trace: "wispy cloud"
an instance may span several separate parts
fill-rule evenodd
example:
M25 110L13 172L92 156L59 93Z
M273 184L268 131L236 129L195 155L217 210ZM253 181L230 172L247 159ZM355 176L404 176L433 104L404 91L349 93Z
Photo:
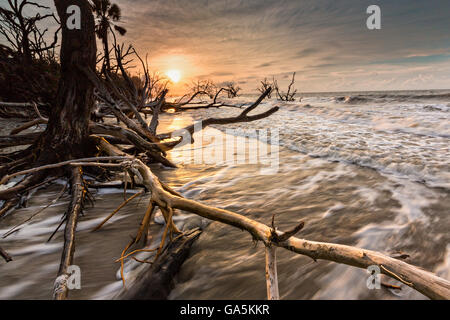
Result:
M359 81L373 87L374 82L388 84L386 88L392 88L392 82L401 85L401 77L396 73L379 76L375 79L361 73L358 81L352 81L353 88L348 87L345 74L350 75L352 71L369 66L369 71L390 63L424 65L433 63L449 64L444 58L450 42L448 13L450 9L450 2L434 0L425 2L420 0L376 1L382 10L382 30L371 31L366 28L366 8L375 1L325 0L192 0L188 2L180 0L155 1L139 0L121 0L126 24L130 30L128 37L141 51L149 52L158 64L173 52L177 52L187 57L190 76L209 75L213 78L256 79L254 84L247 80L249 86L256 86L259 78L297 71L299 86L306 90L321 90L333 85L333 90L354 90L366 88ZM450 81L447 77L443 82L432 84L441 87L450 87ZM436 53L419 58L419 54L432 51ZM341 71L340 82L335 75L335 71ZM409 78L417 76L412 69ZM399 82L391 81L398 76ZM401 72L408 74L408 69Z

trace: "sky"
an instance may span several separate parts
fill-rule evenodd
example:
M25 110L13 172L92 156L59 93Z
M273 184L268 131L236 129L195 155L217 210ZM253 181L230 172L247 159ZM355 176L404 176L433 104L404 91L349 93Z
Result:
M255 0L112 0L122 8L123 19L120 25L128 29L128 33L118 40L133 44L142 57L148 54L151 69L166 73L170 70L179 70L182 80L172 89L181 91L186 84L196 79L210 79L216 82L234 81L247 92L255 91L261 79L276 77L281 86L286 85L292 72L296 72L296 87L300 92L434 89L450 89L450 0L444 0ZM374 4L381 8L381 30L369 30L366 25L368 6Z

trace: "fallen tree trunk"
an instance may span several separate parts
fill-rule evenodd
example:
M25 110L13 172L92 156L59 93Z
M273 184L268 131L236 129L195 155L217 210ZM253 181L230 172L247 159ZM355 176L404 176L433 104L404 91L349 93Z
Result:
M32 133L20 135L0 136L0 148L12 147L16 146L29 145L33 144L40 136L42 134L39 132L35 132L37 133Z
M216 221L248 231L255 240L263 241L267 245L273 245L284 248L293 252L310 257L315 260L322 259L365 269L371 266L379 266L382 273L403 283L432 299L450 299L450 282L431 273L378 252L344 245L304 240L293 237L286 239L285 234L277 230L277 237L273 237L273 228L261 223L230 211L216 208L191 200L181 197L175 192L164 186L148 167L139 160L133 158L131 169L142 179L142 183L151 193L151 201L161 208L179 209L196 214L208 219ZM119 156L123 155L105 141L101 147L112 156ZM282 240L277 242L277 238Z
M267 294L268 300L279 300L279 294L278 283L277 270L276 247L271 245L267 245L265 249L266 267L266 280Z
M201 234L200 230L196 229L186 233L179 237L169 244L161 256L149 269L139 274L134 283L127 289L122 290L116 297L116 299L125 300L166 300L174 286L174 278L184 262L188 258L191 247Z

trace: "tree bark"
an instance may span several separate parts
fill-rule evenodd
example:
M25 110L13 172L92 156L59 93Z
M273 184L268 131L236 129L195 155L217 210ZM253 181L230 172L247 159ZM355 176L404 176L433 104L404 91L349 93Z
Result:
M106 30L104 35L103 42L104 46L105 62L105 66L106 72L110 72L111 68L110 58L109 53L108 33L108 31Z
M277 238L283 240L279 242L273 242L273 229L264 224L227 210L215 208L181 197L166 189L148 167L135 158L131 170L141 176L142 183L152 194L150 201L161 207L169 207L173 209L178 209L196 214L205 218L216 221L248 231L252 236L254 240L259 240L265 243L284 248L296 253L308 256L315 260L322 259L365 269L374 265L379 266L382 273L402 282L432 299L450 299L450 282L431 273L398 260L377 252L344 245L303 240L293 237L286 239L283 233L277 231ZM99 147L112 156L122 156L121 152L110 146L104 141L100 141Z

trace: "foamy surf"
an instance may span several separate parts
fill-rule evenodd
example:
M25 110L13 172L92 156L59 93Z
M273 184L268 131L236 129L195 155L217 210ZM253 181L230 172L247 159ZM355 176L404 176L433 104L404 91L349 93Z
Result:
M169 155L180 163L179 169L159 172L163 180L185 196L207 204L234 211L264 223L270 223L273 213L280 229L285 230L302 219L307 224L299 236L306 239L347 244L388 253L401 249L411 255L411 263L448 275L449 218L446 211L450 205L448 194L448 138L443 134L448 127L444 102L425 102L374 105L373 101L359 104L334 103L331 95L307 97L304 101L280 104L276 101L267 101L262 108L280 105L282 109L270 118L249 124L235 124L224 128L255 129L276 128L280 131L280 162L278 171L263 175L258 164L241 164L230 161L197 164L189 162L194 146L174 149ZM182 268L170 299L265 299L264 274L264 253L260 246L254 247L248 234L213 222L205 230L193 248L191 256ZM96 233L89 232L123 201L123 190L110 187L95 191L96 207L87 209L79 224L76 260L83 271L83 290L71 292L73 299L106 299L115 297L122 289L118 264L114 263L141 221L148 195L136 200L125 208ZM67 197L63 199L22 227L4 241L10 253L16 255L15 265L8 265L0 278L0 286L11 291L0 290L0 298L49 298L60 258L63 232L61 228L50 244L44 244L59 223ZM279 251L279 278L283 299L360 298L404 299L424 297L407 291L402 297L385 290L370 293L365 285L367 272L325 262L314 263L308 258ZM48 203L61 191L60 186L37 194L31 200L30 207L18 210L13 216L7 216L0 234ZM185 113L183 117L163 116L161 122L169 122L172 130L191 124L194 119L227 116L238 111L226 108ZM145 272L143 267L130 260L125 265L127 284L131 285L139 272ZM199 217L182 214L175 219L178 224L207 226L207 221L193 221ZM154 243L158 242L163 220L158 213L152 225ZM206 144L203 149L213 148L209 138L225 127L204 130ZM254 141L258 135L245 138L252 149L268 141ZM143 253L137 256L145 260L147 254ZM431 188L434 184L443 188ZM129 196L135 191L128 190Z
M294 150L315 157L373 168L383 173L425 183L432 187L450 188L450 119L448 104L438 99L448 99L448 94L413 94L408 101L406 95L399 95L398 101L395 100L396 95L373 94L367 97L359 96L357 104L352 105L335 102L333 97L310 97L303 99L302 103L297 102L283 103L273 100L267 102L260 107L269 108L279 104L281 110L268 118L257 121L254 126L260 129L278 129L280 133L280 144ZM223 109L218 114L217 110L196 111L197 118L234 114L240 111ZM248 123L230 125L230 127L243 129L248 128ZM225 126L217 126L217 128L223 130Z

